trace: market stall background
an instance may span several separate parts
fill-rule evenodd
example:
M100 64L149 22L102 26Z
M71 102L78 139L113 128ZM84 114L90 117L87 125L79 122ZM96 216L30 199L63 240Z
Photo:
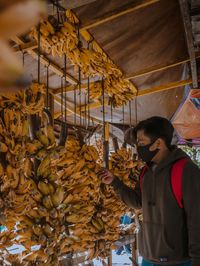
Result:
M89 253L82 256L87 260L97 257L108 257L111 246L120 237L119 218L126 210L123 205L116 203L116 196L111 188L104 188L98 178L98 172L102 164L110 169L129 186L134 187L134 182L142 165L139 161L132 161L132 152L120 146L124 141L124 133L127 128L134 127L139 121L154 115L163 116L174 121L179 137L190 143L200 136L193 129L194 123L198 129L198 120L192 119L195 112L198 119L199 98L194 89L198 89L199 45L199 8L198 1L176 1L172 0L112 1L78 0L74 1L48 1L48 13L42 22L23 34L16 32L15 36L9 36L9 42L22 65L32 84L29 89L14 96L4 87L6 97L1 97L1 111L2 115L1 128L1 153L5 166L1 160L1 190L8 203L9 208L2 203L2 208L9 219L8 227L11 232L1 234L3 244L12 242L16 232L11 228L18 222L17 241L27 247L22 260L37 260L57 265L62 257L69 263L76 249L80 253L88 249ZM189 117L184 114L185 121L180 113L187 109L187 102L194 108ZM35 244L41 244L45 250L35 251L29 249ZM188 126L191 132L184 136L179 130ZM132 247L132 258L136 259L135 241ZM34 233L34 238L29 241L30 233ZM0 7L4 12L9 5ZM26 171L24 176L21 171L22 166ZM7 254L7 259L15 259ZM137 227L135 222L131 231ZM17 215L12 217L14 209ZM79 228L82 221L84 228ZM57 238L63 241L56 243ZM89 144L95 144L97 149ZM109 257L108 264L112 265ZM131 172L133 179L129 178ZM84 180L82 185L79 180ZM28 128L30 123L30 133Z
M80 20L80 32L85 29L89 31L100 46L114 63L122 70L124 77L132 82L138 90L138 96L129 103L124 105L124 121L122 121L122 108L113 108L112 123L130 125L134 126L137 122L154 115L159 115L171 119L183 99L184 93L184 85L193 83L189 71L189 59L179 1L163 1L122 1L89 1L73 2L59 1L59 6L66 8L70 7ZM73 113L74 109L74 87L77 88L77 106L81 103L79 98L78 73L69 60L67 60L67 72L72 78L72 84L67 83L67 92L66 97L70 114L68 113L67 121L71 124L75 123ZM55 69L52 71L50 66L49 71L49 87L54 97L54 115L59 118L60 108L60 90L61 83L60 78L57 74ZM32 79L37 81L37 61L31 57L32 52L37 54L37 47L33 46L26 49L27 53L24 56L24 64L27 72L31 74ZM91 119L95 124L103 120L102 115L102 108L101 104L95 101L91 101L89 105ZM63 66L63 58L55 57L42 53L47 60L56 65L61 71L61 77ZM46 67L41 66L41 82L46 83ZM106 121L111 122L111 110L110 106L106 106ZM51 4L49 6L49 14L57 16L57 8ZM81 91L87 86L87 77L81 76ZM82 93L81 105L83 118L85 108L84 93ZM116 133L122 141L123 134L116 129ZM90 83L102 78L97 76L90 79ZM29 42L26 35L22 43ZM17 55L22 58L22 53L20 50ZM81 124L77 117L76 124ZM131 121L130 118L130 103L131 105ZM20 39L16 40L20 45ZM64 10L60 8L61 14ZM123 15L120 14L124 11Z

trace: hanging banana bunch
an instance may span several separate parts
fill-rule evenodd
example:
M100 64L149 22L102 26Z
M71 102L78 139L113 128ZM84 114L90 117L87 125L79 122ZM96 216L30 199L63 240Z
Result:
M126 207L119 201L112 187L104 186L97 176L101 168L99 162L99 154L94 146L85 144L81 145L79 140L68 137L64 146L59 146L56 141L52 124L52 119L44 114L44 85L33 84L29 90L25 92L10 98L1 98L0 109L0 204L1 211L0 223L6 226L7 231L0 233L0 243L2 252L0 258L12 264L17 263L21 265L59 265L59 260L68 253L88 251L88 260L97 257L106 257L109 253L113 243L118 239L121 233L119 226L119 218L126 211ZM131 152L122 148L112 155L110 159L110 168L113 173L120 178L129 186L134 186L129 179L130 172L138 163L132 163ZM6 253L6 249L14 244L20 244L26 250L14 258L11 254ZM39 117L39 126L34 134L30 135L30 114ZM33 250L32 246L39 246L39 250Z
M75 18L71 12L67 11L66 14L66 20L61 28L57 29L51 24L51 17L47 20L41 22L40 27L40 43L41 47L45 52L54 56L58 56L62 57L65 55L67 56L75 67L76 68L80 68L83 76L87 77L91 77L96 76L104 77L105 81L105 91L111 99L113 97L113 106L117 107L122 105L135 97L137 90L135 86L128 80L124 79L122 73L114 63L104 54L99 49L95 42L91 42L91 48L80 47L79 36L76 30L75 23ZM91 86L91 99L95 99L100 100L101 95L98 82ZM35 26L29 36L37 41L38 41L38 30Z

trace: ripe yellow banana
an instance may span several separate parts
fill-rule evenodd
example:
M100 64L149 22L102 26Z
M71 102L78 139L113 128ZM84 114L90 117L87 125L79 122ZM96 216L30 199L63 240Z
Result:
M45 175L46 171L49 169L50 165L50 157L48 154L41 162L37 170L37 174L38 176L42 176Z
M37 137L40 142L46 147L50 146L49 145L49 140L47 136L40 131L37 131L36 134Z
M38 185L38 189L40 190L43 195L49 195L51 191L50 187L48 186L50 185L42 181L39 181Z
M55 143L55 136L53 127L50 125L48 125L47 128L47 136L49 140L50 145L54 145Z
M64 198L64 189L61 187L60 187L56 189L56 191L51 197L53 204L55 207L59 206L62 202Z

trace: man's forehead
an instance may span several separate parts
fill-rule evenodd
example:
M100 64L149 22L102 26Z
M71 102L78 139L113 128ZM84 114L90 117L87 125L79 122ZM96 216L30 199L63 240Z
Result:
M144 130L139 130L137 133L137 141L140 140L149 140L149 137L145 134Z
M137 133L137 138L145 137L145 135L144 130L138 130Z

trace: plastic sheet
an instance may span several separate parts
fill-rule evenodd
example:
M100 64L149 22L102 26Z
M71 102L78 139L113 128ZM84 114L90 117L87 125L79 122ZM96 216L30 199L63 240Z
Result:
M172 122L177 132L182 138L187 139L192 139L200 137L200 89L192 89L190 92L188 97L177 114Z

